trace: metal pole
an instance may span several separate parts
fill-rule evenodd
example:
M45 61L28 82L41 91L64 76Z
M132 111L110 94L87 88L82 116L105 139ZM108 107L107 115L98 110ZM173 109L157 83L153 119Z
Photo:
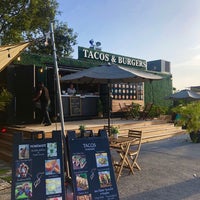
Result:
M64 152L64 156L66 171L66 175L69 176L69 170L67 156L67 149L65 137L65 130L64 121L63 108L61 96L60 82L58 70L57 58L56 51L55 41L54 34L53 23L51 23L50 28L51 33L51 37L53 49L54 64L55 70L55 74L57 89L59 109L61 124L61 133L63 144Z
M108 134L110 137L111 133L111 124L110 120L111 114L111 102L109 101L111 101L110 97L111 91L111 85L109 80L108 87Z
M33 65L33 87L35 90L36 86L36 80L35 69L35 65ZM36 112L34 108L33 114L33 118L35 121L36 117Z
M58 67L57 60L56 50L55 43L54 34L53 27L53 23L51 23L51 35L53 50L54 62L56 83L57 87L58 97L59 110L60 114L61 126L62 134L65 135L64 119L63 114L63 108L61 96L60 82L59 77Z

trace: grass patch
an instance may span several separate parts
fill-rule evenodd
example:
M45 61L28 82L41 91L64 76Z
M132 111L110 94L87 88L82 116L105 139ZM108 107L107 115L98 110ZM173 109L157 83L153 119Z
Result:
M9 183L13 182L12 181L12 177L10 176L6 176L8 177L2 177L1 179Z
M0 178L5 181L9 183L11 183L12 179L12 176L10 174L6 175L9 171L10 173L10 170L8 169L0 169Z
M5 174L11 170L5 169L0 169L0 176Z

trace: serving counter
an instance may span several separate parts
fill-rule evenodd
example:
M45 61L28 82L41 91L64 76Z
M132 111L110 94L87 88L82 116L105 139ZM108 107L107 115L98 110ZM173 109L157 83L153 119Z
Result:
M62 99L63 106L63 110L64 118L67 119L68 117L77 116L82 116L86 117L93 116L97 116L98 114L97 108L99 96L97 95L77 95L73 96L69 95L61 95Z

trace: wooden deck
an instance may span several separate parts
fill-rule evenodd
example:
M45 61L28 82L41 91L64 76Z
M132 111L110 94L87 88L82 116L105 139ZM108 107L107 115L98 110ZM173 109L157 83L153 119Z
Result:
M137 121L135 120L123 120L119 118L112 118L111 121L111 125L118 126L120 131L120 135L126 135L129 129L139 130L143 130L143 139L141 143L154 141L172 137L179 134L184 134L186 130L182 130L181 127L175 127L173 123L169 123L162 119L146 120ZM44 126L40 124L29 124L18 126L12 126L8 127L7 133L0 133L0 160L3 160L7 162L12 162L12 156L13 136L16 132L20 132L25 134L27 133L41 131L45 132L46 136L55 130L61 130L61 123L54 123L50 126ZM107 119L96 119L92 120L75 121L65 122L65 131L70 130L74 130L79 133L79 126L82 124L86 126L86 129L92 130L97 133L99 129L103 129L104 125L107 125Z

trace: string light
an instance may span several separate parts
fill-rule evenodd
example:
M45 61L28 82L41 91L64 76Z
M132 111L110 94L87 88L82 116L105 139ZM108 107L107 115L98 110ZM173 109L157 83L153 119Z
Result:
M44 45L47 46L48 46L48 41L50 38L50 31L46 33L45 34L46 37Z
M43 67L41 67L39 71L41 72L39 73L43 73Z

